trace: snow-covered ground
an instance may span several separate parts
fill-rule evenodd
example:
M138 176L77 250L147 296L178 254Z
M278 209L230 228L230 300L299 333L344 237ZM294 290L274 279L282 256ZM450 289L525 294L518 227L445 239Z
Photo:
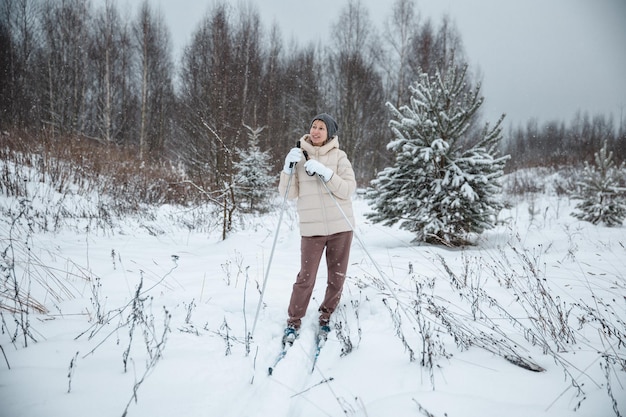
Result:
M129 416L360 416L513 417L517 416L594 417L626 415L626 339L626 235L623 228L607 228L578 221L570 216L574 204L565 198L541 195L512 203L512 208L501 214L502 225L482 235L475 247L456 249L413 244L409 232L367 223L363 214L369 209L364 201L356 197L357 229L342 304L334 316L335 328L311 373L316 308L324 289L325 271L322 263L315 293L299 339L270 377L267 371L279 351L289 295L299 262L299 237L294 207L288 204L282 221L261 309L251 342L246 336L251 332L279 218L278 213L246 218L224 242L219 231L190 231L171 219L190 215L181 208L162 207L151 217L116 219L106 226L82 223L53 232L29 232L16 200L1 198L0 240L4 282L18 281L47 312L22 315L3 309L0 342L7 359L0 357L0 413L1 417L120 416L127 410ZM506 359L516 357L545 370L535 373ZM14 306L9 296L0 300L6 306ZM27 324L31 337L24 337L22 325ZM73 205L67 197L62 203L67 208ZM1 288L10 296L11 284Z

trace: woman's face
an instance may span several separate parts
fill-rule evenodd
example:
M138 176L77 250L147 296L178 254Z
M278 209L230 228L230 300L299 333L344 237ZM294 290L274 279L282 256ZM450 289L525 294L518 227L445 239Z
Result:
M315 120L312 124L310 130L310 134L313 145L318 146L322 145L328 138L328 134L326 126L324 122L320 120Z

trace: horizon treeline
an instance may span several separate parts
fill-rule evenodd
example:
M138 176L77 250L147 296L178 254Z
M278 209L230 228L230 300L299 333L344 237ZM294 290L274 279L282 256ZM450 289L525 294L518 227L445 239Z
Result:
M469 60L463 49L461 35L448 16L437 22L422 17L413 0L395 0L381 32L377 33L365 7L357 0L349 0L329 26L333 32L327 45L284 43L279 26L265 27L256 6L250 2L235 6L223 1L210 6L182 51L172 51L171 35L164 18L147 0L138 4L131 17L123 17L112 0L96 7L90 0L5 0L0 7L0 128L3 132L24 131L32 136L50 139L85 139L136 150L137 158L148 163L165 160L173 161L192 177L201 177L209 189L229 182L240 149L247 149L249 129L262 129L257 146L268 153L277 169L290 148L307 131L311 117L323 111L333 114L340 123L340 143L352 160L359 183L364 185L391 162L386 146L392 138L386 101L397 107L409 102L409 85L417 81L421 73L434 74L450 65L465 66ZM618 161L626 159L626 130L622 118L616 123L611 115L589 115L580 111L570 122L554 121L541 125L535 119L505 134L503 153L512 155L508 170L531 166L575 164L590 160L605 141ZM467 88L475 88L481 81L473 74Z

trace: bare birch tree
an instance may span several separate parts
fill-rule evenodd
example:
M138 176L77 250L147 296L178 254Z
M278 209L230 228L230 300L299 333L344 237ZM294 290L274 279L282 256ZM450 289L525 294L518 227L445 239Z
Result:
M171 49L170 36L162 15L153 12L148 1L144 0L140 7L138 18L133 27L134 39L137 53L139 58L140 78L139 82L141 91L140 100L139 149L139 157L143 160L148 153L163 154L166 139L170 133L170 121L172 117L174 100L173 81L173 65L171 55Z
M48 0L43 3L40 16L41 28L43 34L40 61L40 70L45 68L45 72L40 74L46 86L39 89L41 96L44 123L56 134L63 134L80 132L84 130L85 121L84 114L88 78L87 59L89 32L89 12L88 5L80 0L65 0L61 2Z
M340 143L352 160L357 180L363 180L367 177L373 175L381 147L379 145L385 142L380 140L385 134L384 106L385 98L382 83L382 78L376 70L375 61L371 52L375 39L372 35L373 25L360 0L351 0L340 14L339 21L336 25L336 43L330 53L329 64L325 69L333 83L331 90L333 94L334 112L340 123Z
M93 81L93 103L91 103L92 120L95 120L94 135L109 143L125 143L131 136L128 131L134 129L134 124L127 122L134 119L136 113L125 105L133 99L131 91L132 85L130 80L132 69L130 39L127 23L123 22L112 0L106 0L104 7L97 11L95 17L90 53Z

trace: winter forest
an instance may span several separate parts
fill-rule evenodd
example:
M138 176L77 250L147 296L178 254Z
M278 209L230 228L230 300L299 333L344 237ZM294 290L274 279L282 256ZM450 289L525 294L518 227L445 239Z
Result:
M329 25L335 32L326 45L284 40L280 27L262 21L255 2L208 1L205 14L182 51L174 51L166 20L145 0L134 3L132 14L123 14L115 1L65 0L2 0L0 10L0 417L145 415L296 416L516 416L597 417L626 415L626 237L626 119L581 110L569 119L508 124L505 108L497 121L484 119L480 72L471 66L453 17L424 18L415 0L393 0L381 31L373 30L368 9L358 0L345 0ZM357 237L342 299L327 345L308 371L313 328L304 324L301 337L270 378L265 371L277 352L300 244L295 208L276 189L285 155L308 130L312 115L328 112L339 121L339 139L353 166L359 189L354 197Z
M398 1L391 10L383 33L373 33L368 11L353 1L340 12L335 22L328 22L337 32L328 45L301 45L284 42L279 27L267 27L252 4L217 3L209 8L181 55L172 50L170 35L163 18L146 1L138 5L135 15L123 17L113 0L100 8L85 0L9 0L2 3L0 34L2 61L0 125L4 131L21 132L22 140L73 140L120 148L150 165L168 162L182 165L189 176L211 188L230 182L237 149L247 149L248 131L245 126L263 129L258 138L259 150L268 152L275 166L313 115L324 109L342 121L341 142L353 160L360 183L364 185L391 161L385 146L392 138L386 101L397 107L409 102L409 86L423 73L431 74L450 65L462 66L467 62L461 36L449 17L437 22L422 18L413 1ZM562 166L592 159L605 140L618 161L625 159L624 127L610 115L590 115L583 109L569 120L533 121L503 131L502 153L512 155L507 170L535 166ZM469 88L481 84L470 69L466 81Z

